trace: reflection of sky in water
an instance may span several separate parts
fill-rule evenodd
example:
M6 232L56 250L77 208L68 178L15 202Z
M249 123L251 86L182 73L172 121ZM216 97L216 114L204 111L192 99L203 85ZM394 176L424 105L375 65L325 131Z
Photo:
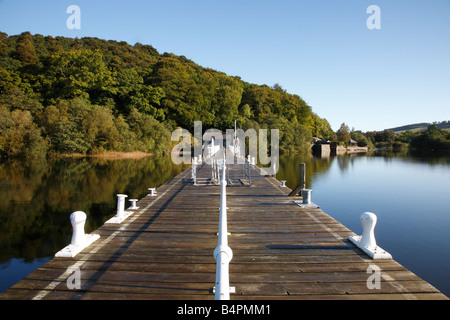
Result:
M0 264L0 293L2 288L8 288L13 285L19 280L22 279L32 272L37 268L46 263L50 258L45 259L37 259L30 263L26 263L21 259L11 259L8 261Z
M340 157L334 159L328 171L324 174L314 177L311 183L313 201L327 213L358 234L362 232L359 216L366 211L374 212L379 218L375 231L378 244L392 254L394 259L446 293L450 296L450 277L447 273L450 260L450 166L443 164L434 165L423 162L415 162L402 158L362 157Z

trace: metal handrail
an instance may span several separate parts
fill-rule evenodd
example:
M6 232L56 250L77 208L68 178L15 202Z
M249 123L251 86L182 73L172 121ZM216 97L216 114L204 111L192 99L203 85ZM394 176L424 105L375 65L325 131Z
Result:
M226 166L225 155L224 160L222 174L222 178L220 183L221 187L220 210L219 224L218 241L218 245L214 251L214 256L216 263L215 300L229 300L231 289L229 285L229 264L232 259L233 255L232 251L228 244L227 215L226 192L227 181L226 180Z

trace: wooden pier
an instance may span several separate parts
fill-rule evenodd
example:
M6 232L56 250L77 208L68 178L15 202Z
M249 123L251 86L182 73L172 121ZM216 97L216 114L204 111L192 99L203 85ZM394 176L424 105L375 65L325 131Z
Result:
M100 238L73 258L54 258L0 295L0 299L24 299L28 300L63 299L109 300L113 299L188 300L214 300L213 288L215 283L216 263L212 255L217 243L219 217L220 185L194 186L190 180L192 171L188 169L157 189L157 197L146 196L136 204L140 208L120 224L106 224L94 231ZM280 181L260 174L256 167L251 167L251 186L234 187L229 184L227 188L228 223L228 242L234 254L229 267L230 286L235 287L235 293L231 294L231 300L342 299L448 299L442 293L393 260L372 260L347 240L352 232L318 208L302 208L293 202L296 198L289 197L290 189L280 187ZM366 271L370 265L377 265L381 271L380 288L369 289L367 283L371 274ZM77 268L80 272L81 289L70 289L67 282ZM206 175L212 170L205 164L198 169L197 175Z

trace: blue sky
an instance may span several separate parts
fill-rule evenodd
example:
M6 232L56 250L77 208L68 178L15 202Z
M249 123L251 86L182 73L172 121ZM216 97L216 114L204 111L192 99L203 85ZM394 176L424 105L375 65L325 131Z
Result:
M257 0L168 0L162 1L142 0L0 0L0 31L13 35L28 31L34 34L74 37L97 37L102 39L124 41L133 45L137 42L154 46L160 52L172 52L186 57L205 67L209 67L252 83L272 85L278 83L290 93L300 95L318 115L327 119L336 131L342 122L363 131L378 130L412 123L450 120L450 0L341 0L279 0L275 1ZM66 25L67 9L71 5L78 5L81 10L81 30L69 30ZM381 30L369 30L365 24L370 15L366 11L370 5L378 5L381 11Z

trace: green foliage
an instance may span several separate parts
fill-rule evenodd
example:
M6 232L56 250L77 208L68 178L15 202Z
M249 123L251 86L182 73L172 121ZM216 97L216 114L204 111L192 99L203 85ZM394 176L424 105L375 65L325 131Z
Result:
M413 149L419 149L429 151L450 151L450 132L443 130L437 128L436 125L430 125L426 131L420 134L412 139L410 144Z
M103 60L103 56L101 51L83 50L73 50L57 53L50 56L47 61L46 70L43 81L43 88L47 102L54 103L60 100L67 99L72 99L76 97L88 98L93 102L100 102L109 93L111 93L111 87L113 83L112 75Z
M416 131L408 130L395 134L393 130L389 129L382 131L374 131L363 133L359 131L355 132L351 132L351 137L358 142L358 146L367 146L370 148L376 147L377 148L410 149L424 150L429 152L442 151L446 152L450 151L450 131L439 129L436 123L428 127L426 131ZM440 126L444 126L448 123L444 121L440 123Z
M352 132L351 134L351 138L357 142L359 147L366 147L373 148L373 144L372 143L363 133L359 132Z
M248 84L237 77L231 77L223 73L200 66L185 57L167 53L161 54L151 46L139 44L132 46L124 42L108 41L92 38L75 39L37 35L25 32L13 37L0 32L0 102L1 112L8 115L0 124L6 128L1 134L1 151L3 156L35 155L47 152L51 154L70 153L93 153L105 151L127 151L168 152L171 145L170 132L177 126L193 131L194 121L202 121L204 130L211 128L225 130L234 126L235 119L242 128L255 128L280 129L281 148L294 152L307 148L312 135L330 138L334 135L328 122L312 112L311 107L297 95L288 94L278 83L273 86ZM11 118L12 112L18 121L28 121L21 128L24 137L16 147L12 146L11 139L18 139L14 133L18 124ZM31 149L24 146L36 143L38 147Z
M0 152L9 156L10 157L39 157L46 154L48 147L47 143L41 135L41 131L33 121L30 111L15 110L11 112L4 107L0 107Z
M348 142L351 137L350 132L350 128L344 123L342 123L340 127L336 133L337 135L337 140L340 142Z

